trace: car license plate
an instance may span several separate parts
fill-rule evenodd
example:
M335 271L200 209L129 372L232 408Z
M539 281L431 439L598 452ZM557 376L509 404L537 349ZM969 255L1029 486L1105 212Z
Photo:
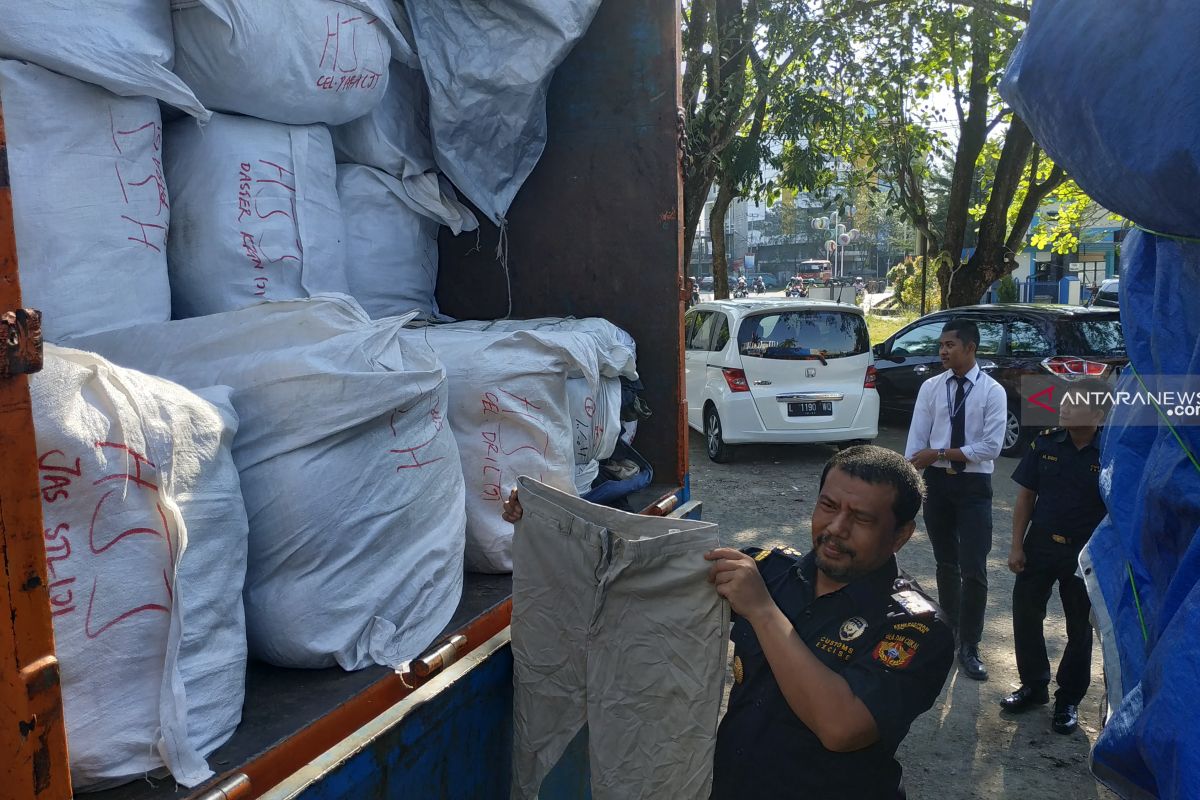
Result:
M831 416L833 413L832 402L828 401L821 401L817 402L792 402L788 403L788 416Z

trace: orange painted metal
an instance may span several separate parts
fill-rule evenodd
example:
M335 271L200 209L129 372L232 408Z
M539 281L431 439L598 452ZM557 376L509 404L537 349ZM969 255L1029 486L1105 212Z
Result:
M434 672L422 677L393 674L381 680L340 707L260 756L221 777L235 777L239 772L249 778L249 791L237 794L238 798L256 798L309 763L431 679L438 673ZM466 636L466 643L460 647L458 656L460 660L472 650L490 639L510 624L512 609L510 598L476 619L454 635ZM434 650L450 639L449 634L430 648Z
M71 797L66 735L47 584L36 448L27 375L15 368L11 376L0 378L0 566L4 571L5 584L0 598L0 795L17 800L58 800ZM17 325L21 300L2 108L0 106L0 314L11 312L15 332L33 332L27 325ZM34 344L28 338L12 349L18 354ZM23 370L34 366L25 358ZM26 323L30 315L21 315Z

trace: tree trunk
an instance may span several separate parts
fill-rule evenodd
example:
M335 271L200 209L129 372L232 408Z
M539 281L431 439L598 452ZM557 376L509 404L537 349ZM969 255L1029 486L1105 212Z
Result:
M961 129L955 160L946 220L942 242L943 247L941 263L937 275L945 308L953 304L951 298L960 294L953 285L958 279L962 251L965 241L972 193L974 188L977 159L987 139L990 87L988 83L991 71L992 37L995 25L993 12L987 7L972 10L971 19L972 62L968 92L968 113Z
M734 197L732 189L720 184L709 218L710 231L713 248L712 260L713 272L713 290L715 299L729 299L728 274L728 266L724 225L728 209Z
M684 191L684 252L685 274L691 274L691 262L697 229L712 185L715 179L715 168L706 172L699 169L693 169L685 172Z

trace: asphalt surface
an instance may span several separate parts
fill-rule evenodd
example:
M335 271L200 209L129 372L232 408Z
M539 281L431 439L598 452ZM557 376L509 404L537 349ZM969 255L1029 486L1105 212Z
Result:
M1014 716L1000 713L998 700L1019 685L1012 648L1011 599L1013 576L1007 566L1015 485L1010 478L1018 460L1001 458L994 475L993 547L989 560L989 601L981 654L991 674L989 682L974 682L954 667L936 705L915 722L899 753L910 798L1024 798L1034 800L1067 800L1116 797L1096 782L1088 771L1088 752L1098 733L1103 685L1099 643L1093 647L1092 687L1080 708L1080 728L1070 737L1054 733L1050 725L1053 704ZM690 448L692 496L704 502L703 518L720 524L722 542L731 546L790 546L806 553L811 547L811 514L823 465L836 450L830 445L754 445L741 447L733 464L720 465L708 460L701 435L692 430ZM899 555L900 565L936 598L935 563L920 517L917 532ZM1044 627L1053 672L1065 644L1065 624L1057 594L1052 599ZM877 444L902 452L907 434L906 426L884 423Z

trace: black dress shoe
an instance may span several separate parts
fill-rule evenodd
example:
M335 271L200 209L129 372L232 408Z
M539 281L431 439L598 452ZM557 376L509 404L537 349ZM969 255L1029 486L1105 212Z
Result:
M979 681L987 681L988 673L979 656L977 645L970 645L964 644L959 649L958 658L962 669L969 678Z
M1056 703L1052 724L1053 730L1060 734L1068 735L1074 732L1078 726L1078 711L1077 706L1072 704Z
M1016 690L999 701L1000 705L1003 710L1015 713L1022 712L1035 706L1046 705L1049 701L1048 688L1044 686L1038 687L1023 685Z

